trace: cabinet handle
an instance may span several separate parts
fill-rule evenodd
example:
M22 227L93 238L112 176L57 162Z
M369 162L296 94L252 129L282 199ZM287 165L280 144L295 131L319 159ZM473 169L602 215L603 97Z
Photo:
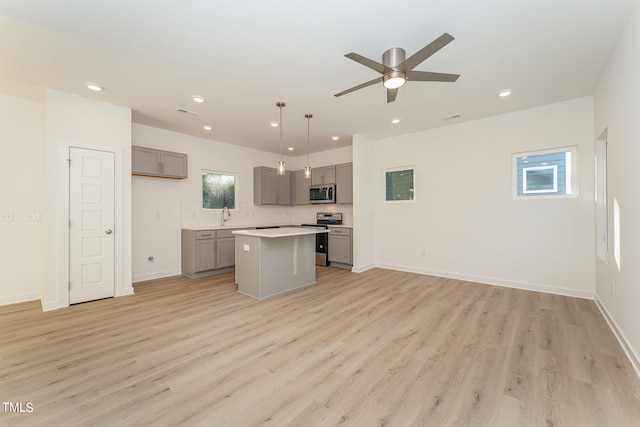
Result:
M104 232L108 235L112 234L112 230L110 229L108 229Z

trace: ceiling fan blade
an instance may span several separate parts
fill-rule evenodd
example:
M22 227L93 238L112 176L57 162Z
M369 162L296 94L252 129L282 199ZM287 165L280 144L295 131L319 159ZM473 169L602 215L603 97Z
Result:
M441 73L429 72L415 71L411 71L406 74L408 81L424 81L447 82L455 82L461 75L455 74Z
M380 77L375 79L361 84L346 90L334 95L334 96L338 97L347 94L365 87L370 86L383 81L383 77Z
M454 37L447 33L445 33L423 48L408 58L396 67L397 69L406 73L410 71L449 43L454 40Z
M355 61L361 64L382 74L386 72L392 71L390 68L382 64L362 56L356 53L352 52L344 55L346 57Z
M396 98L398 90L397 88L393 89L387 89L387 103L394 102Z

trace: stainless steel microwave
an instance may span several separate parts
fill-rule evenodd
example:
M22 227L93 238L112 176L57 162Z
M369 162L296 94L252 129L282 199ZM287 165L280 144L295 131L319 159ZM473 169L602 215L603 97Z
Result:
M335 197L336 193L335 184L321 184L319 185L314 185L310 186L309 193L309 197L310 203L314 204L329 203L335 203L336 201Z

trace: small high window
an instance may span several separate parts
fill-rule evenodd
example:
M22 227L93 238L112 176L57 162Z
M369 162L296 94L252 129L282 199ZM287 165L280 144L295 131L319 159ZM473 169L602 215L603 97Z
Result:
M575 196L576 169L574 164L577 157L577 147L569 147L552 150L538 151L513 154L513 166L514 174L513 181L515 198L525 198L547 196Z
M226 207L230 209L235 209L236 202L235 197L236 176L228 173L202 171L202 205L203 209L222 209Z
M385 186L386 190L385 201L415 201L414 174L414 168L403 168L401 169L385 170Z

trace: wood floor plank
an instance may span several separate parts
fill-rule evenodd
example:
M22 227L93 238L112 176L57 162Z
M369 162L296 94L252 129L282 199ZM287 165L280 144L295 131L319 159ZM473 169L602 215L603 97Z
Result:
M33 404L32 413L0 411L0 425L209 426L604 426L637 426L640 419L640 381L593 301L381 269L356 274L340 269L317 267L318 283L261 301L237 293L233 273L200 279L172 277L135 284L136 295L91 302L44 314L36 302L0 307L0 400Z

